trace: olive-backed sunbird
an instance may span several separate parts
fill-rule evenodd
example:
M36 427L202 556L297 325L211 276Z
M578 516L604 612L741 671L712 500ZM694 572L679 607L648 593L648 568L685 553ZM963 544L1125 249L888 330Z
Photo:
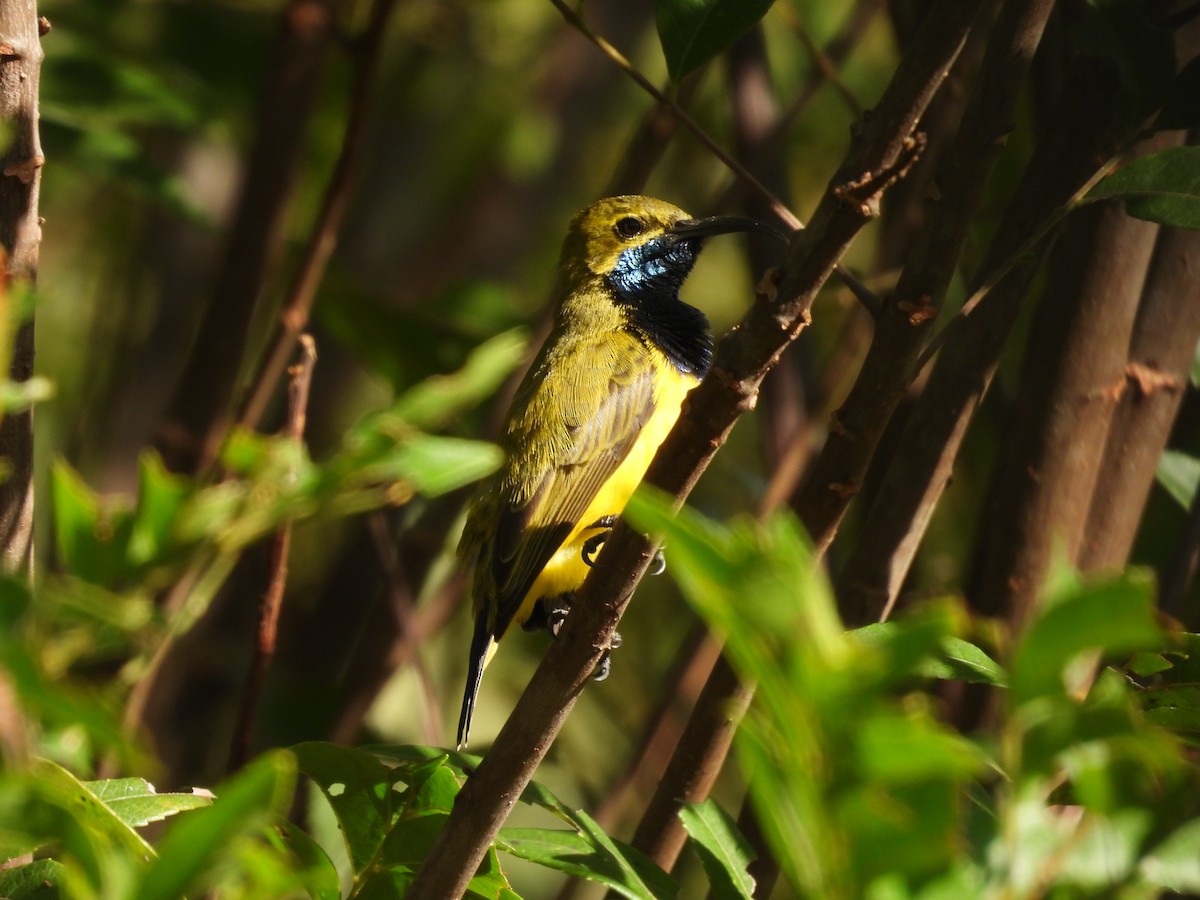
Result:
M567 231L559 265L562 297L551 331L516 393L500 439L506 462L470 505L458 555L474 569L471 581L475 626L457 736L459 748L465 747L481 677L499 642L513 625L545 626L551 610L561 614L589 571L592 557L644 475L656 451L679 416L684 397L708 372L714 348L706 315L681 300L678 294L707 236L735 231L773 230L750 220L727 216L696 220L671 204L639 195L606 198L576 214Z

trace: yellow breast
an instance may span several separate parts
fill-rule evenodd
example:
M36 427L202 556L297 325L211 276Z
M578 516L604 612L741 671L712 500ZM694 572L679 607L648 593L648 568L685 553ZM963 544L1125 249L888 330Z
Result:
M656 374L657 395L655 409L625 458L603 485L573 530L544 568L525 597L514 620L520 625L528 619L537 600L574 591L582 584L591 568L582 560L585 542L603 530L592 525L605 517L619 515L643 478L656 452L677 420L685 397L699 382L693 376L683 374L664 361L657 363L659 370Z

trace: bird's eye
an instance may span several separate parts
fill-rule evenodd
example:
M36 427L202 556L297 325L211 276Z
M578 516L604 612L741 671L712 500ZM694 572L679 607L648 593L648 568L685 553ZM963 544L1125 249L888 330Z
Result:
M623 217L615 223L614 229L618 236L626 239L638 236L644 232L645 228L644 223L639 219L635 217Z

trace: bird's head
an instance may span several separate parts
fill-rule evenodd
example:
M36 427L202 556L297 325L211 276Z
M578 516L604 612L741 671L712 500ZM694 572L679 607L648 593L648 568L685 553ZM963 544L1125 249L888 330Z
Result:
M676 291L693 266L704 238L716 234L740 231L760 231L782 237L779 231L756 221L732 216L722 216L696 220L674 205L648 197L629 195L603 199L578 213L571 223L563 246L562 269L571 281L576 282L599 276L605 279L619 294L635 294L647 290Z

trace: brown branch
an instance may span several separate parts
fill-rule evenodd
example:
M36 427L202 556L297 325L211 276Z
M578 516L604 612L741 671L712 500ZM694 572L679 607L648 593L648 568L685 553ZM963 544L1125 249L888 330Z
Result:
M671 870L686 842L687 834L678 815L684 805L705 800L722 769L738 726L753 696L754 686L741 680L726 657L722 655L718 659L707 681L673 755L636 830L631 843L666 871Z
M241 767L249 757L259 703L268 670L275 653L278 624L287 577L287 570L292 524L289 520L279 527L273 539L270 554L270 577L259 611L259 620L253 656L246 680L231 746L227 768L230 772ZM284 433L298 445L303 442L310 386L316 359L315 344L310 335L301 335L299 359L289 370L287 422Z
M41 170L44 159L40 143L38 94L43 53L35 0L8 0L0 5L0 32L9 48L0 61L0 121L5 125L5 149L0 161L0 258L4 268L0 290L10 299L13 285L31 287L36 280L42 227L38 217ZM0 571L31 576L33 563L34 459L33 409L6 414L0 422L0 457L7 470L0 484ZM5 363L0 375L18 384L32 378L34 362L34 319L27 320L10 336L7 328L0 329L0 340L13 342L0 353ZM6 323L16 319L6 314ZM10 313L6 303L2 312Z
M963 42L979 3L962 0L939 0L911 52L903 58L880 103L857 132L845 160L829 184L808 228L794 236L774 300L759 299L741 326L721 341L714 370L688 398L680 419L652 463L646 481L683 500L742 413L752 408L760 382L785 348L807 324L812 301L859 230L878 209L878 195L859 195L847 203L847 186L886 180L907 163L917 122ZM451 897L461 895L501 825L530 779L606 648L633 591L652 559L652 543L620 522L604 545L598 565L580 590L574 609L487 755L460 792L450 816L410 889L416 897Z
M594 813L594 819L607 831L614 826L629 794L640 790L648 790L659 783L673 748L678 745L683 726L680 707L689 704L693 707L719 656L720 647L701 622L697 621L684 639L668 674L663 680L664 688L655 709L648 718L651 724L644 730L640 744L625 771L616 781L607 798Z
M1007 5L993 33L984 62L979 87L966 112L956 140L937 177L938 189L928 201L931 210L928 228L918 242L881 317L877 321L875 335L852 390L835 416L825 445L809 473L796 505L820 553L829 545L848 506L860 486L886 426L908 388L920 352L958 266L970 223L982 197L983 189L1008 132L1021 87L1054 0L1023 0ZM863 624L856 615L848 615L850 624Z
M368 23L353 44L354 63L350 107L339 153L325 191L320 211L311 231L300 265L280 314L271 342L237 418L238 425L248 428L256 428L280 379L298 337L308 323L314 299L336 245L342 222L349 204L365 140L374 88L388 23L396 0L375 0ZM222 421L209 437L210 444L220 445L226 426Z
M802 227L799 219L769 190L750 172L727 152L669 96L661 91L640 72L618 49L591 29L579 13L572 9L562 0L550 0L566 21L595 46L662 106L671 110L678 121L716 158L763 199L783 222L793 229Z
M973 599L981 611L1011 617L1017 626L1033 609L1055 553L1064 555L1068 564L1075 564L1111 417L1119 399L1136 309L1157 233L1157 225L1128 217L1118 201L1077 210L1054 249L1044 302L1040 304L1025 351L1017 407L985 507Z
M191 472L206 468L215 456L227 422L228 409L241 369L249 326L277 260L305 144L304 139L328 50L334 37L336 0L291 0L282 12L279 42L258 114L259 126L238 199L225 256L186 367L155 442L172 470Z
M1200 303L1196 302L1195 272L1200 268L1200 231L1162 228L1143 292L1129 352L1130 364L1160 375L1158 382L1137 381L1123 391L1107 439L1104 458L1097 480L1079 564L1085 570L1123 566L1127 562L1137 531L1138 517L1131 513L1143 509L1154 482L1155 470L1183 399L1189 370L1200 335ZM1127 511L1125 515L1113 516L1114 509Z
M1121 141L1106 113L1111 110L1113 84L1105 72L1082 61L1077 64L1056 103L1057 127L1049 131L1035 150L989 250L978 281L986 284L995 268L1007 268L981 303L960 319L941 352L893 452L879 490L861 526L854 549L843 570L854 582L841 585L848 619L867 622L888 613L949 477L965 432L993 376L1002 351L1020 313L1030 284L1050 243L1048 238L1028 253L1013 255L1068 203L1078 186L1088 182L1109 158Z

